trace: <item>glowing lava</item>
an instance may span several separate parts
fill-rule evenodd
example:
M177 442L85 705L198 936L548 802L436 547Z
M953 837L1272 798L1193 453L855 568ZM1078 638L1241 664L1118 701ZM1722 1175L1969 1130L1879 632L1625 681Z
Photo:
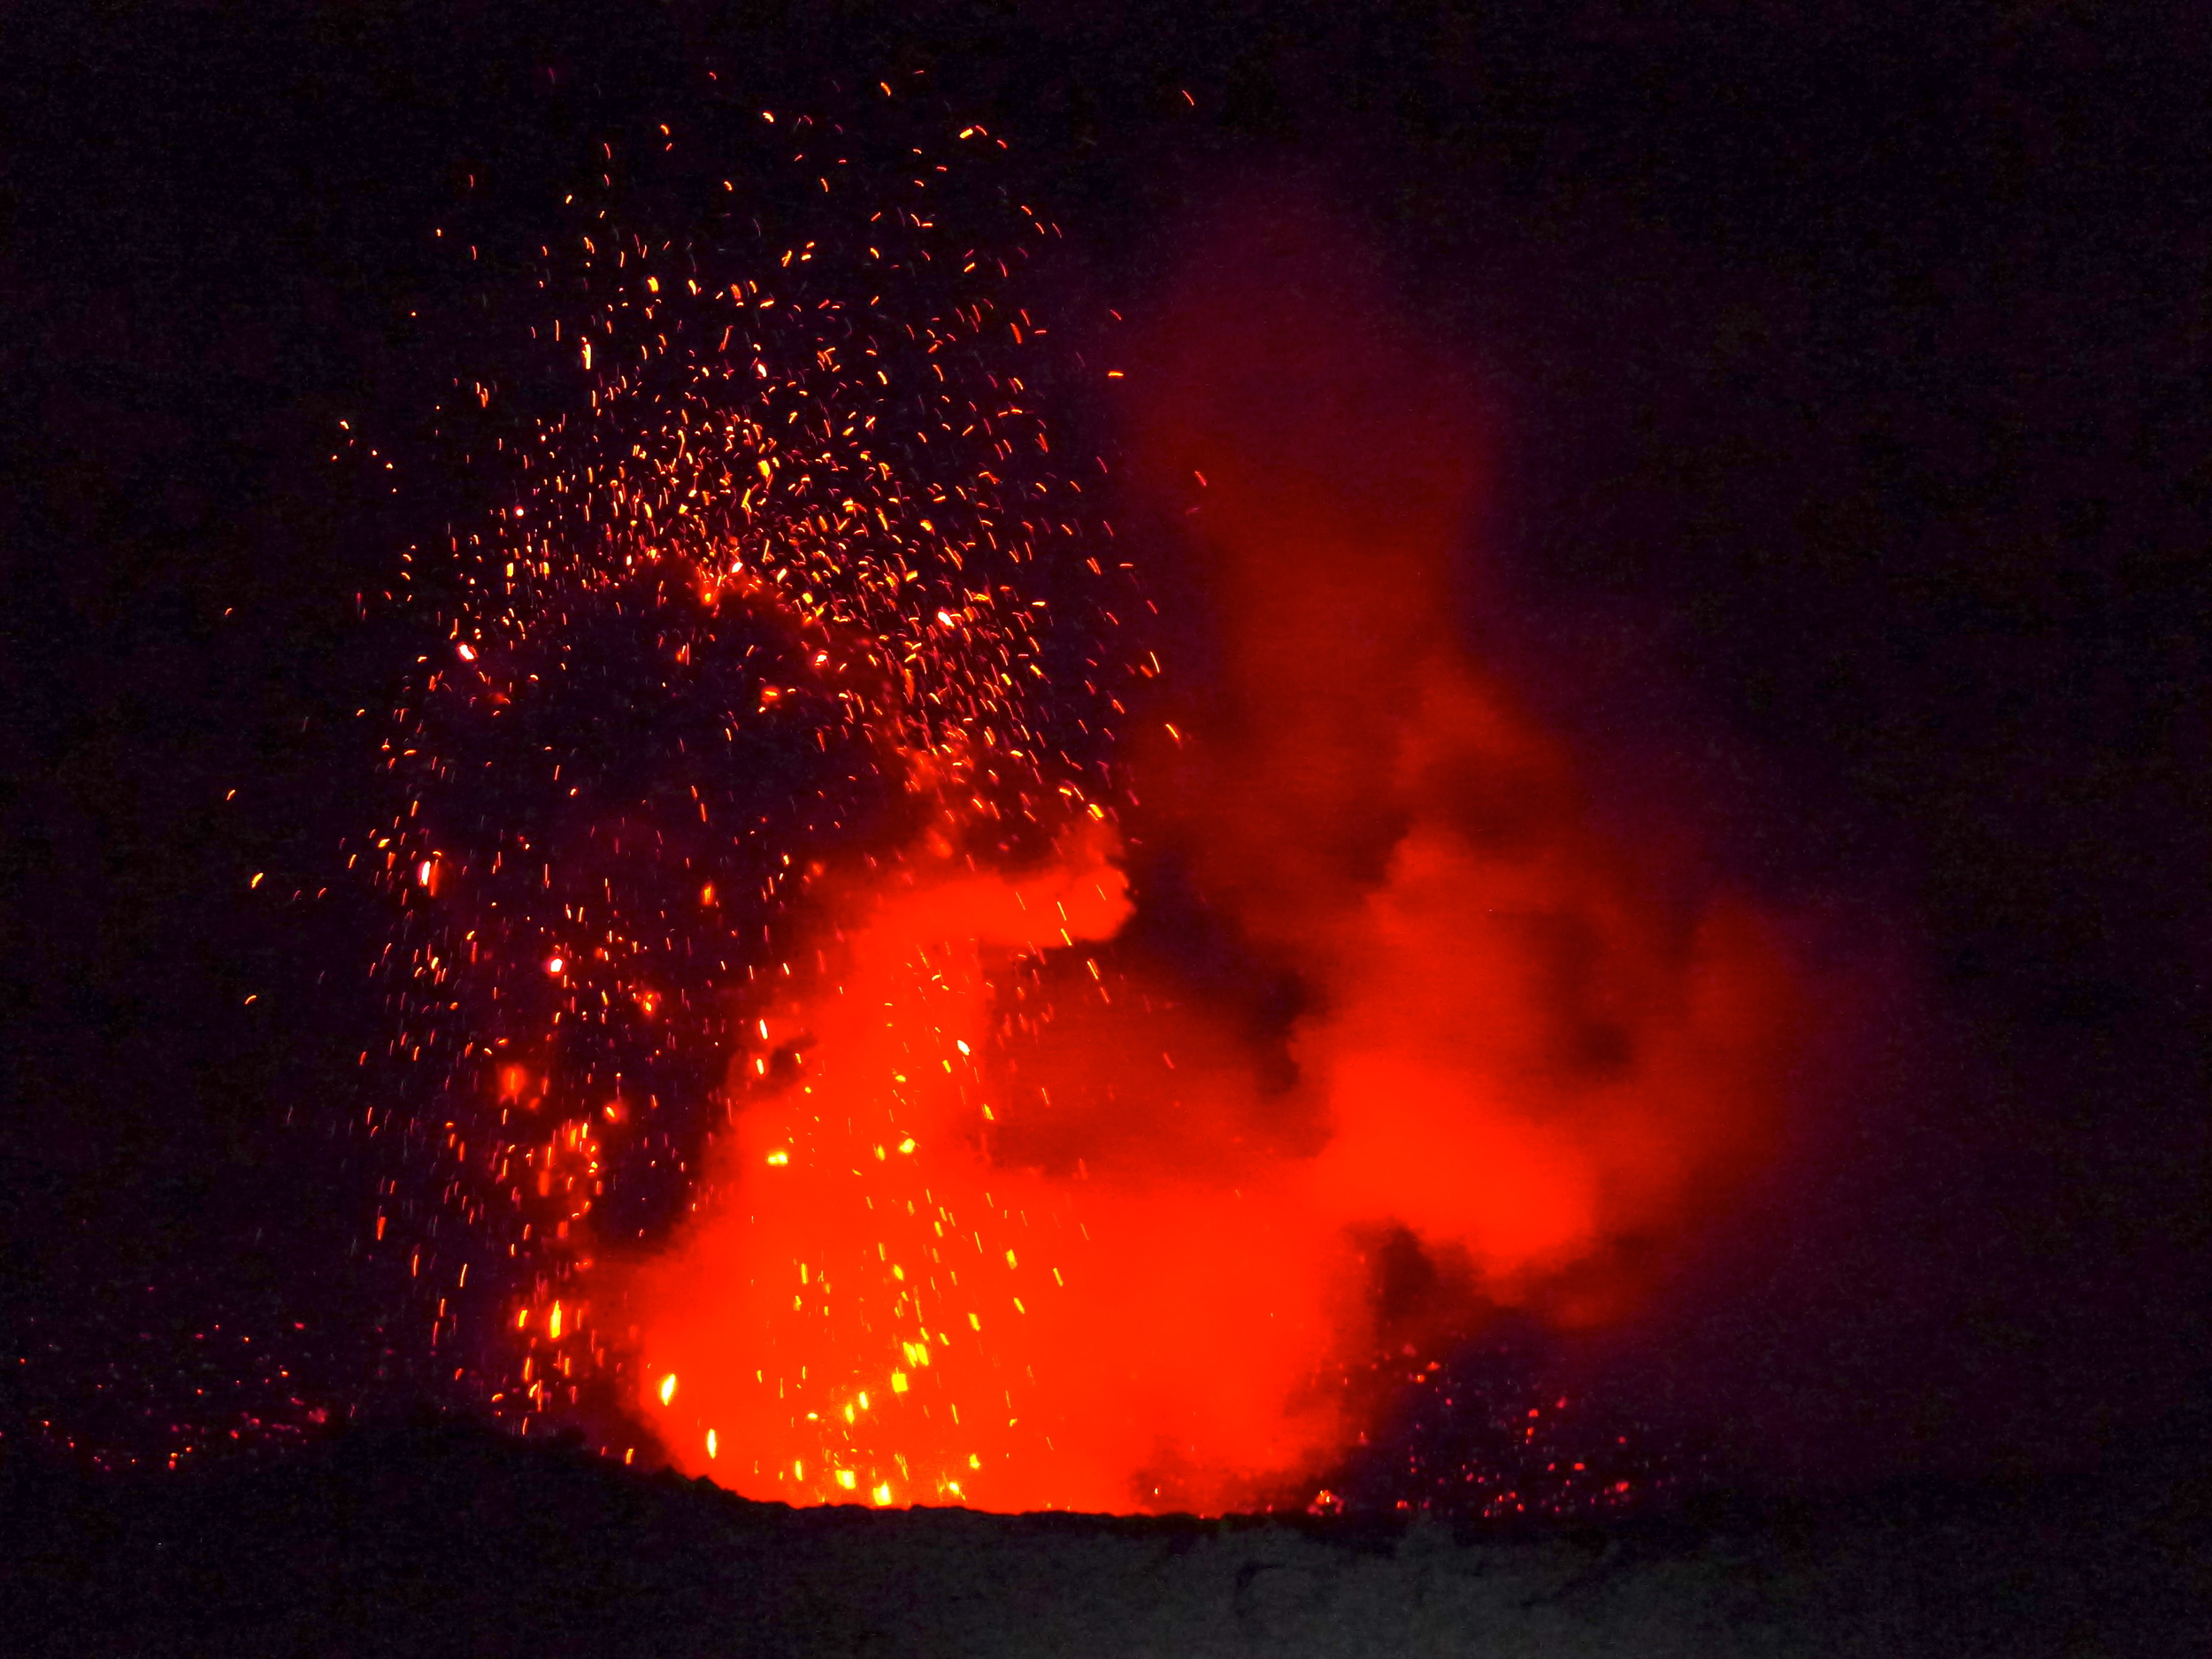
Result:
M415 1217L409 1271L437 1293L434 1342L453 1332L474 1253L503 1287L495 1407L650 1427L672 1462L755 1496L803 1502L1208 1509L1306 1500L1377 1414L1377 1356L1437 1351L1502 1306L1567 1325L1613 1316L1763 1153L1803 1021L1801 978L1781 926L1658 833L1629 843L1595 820L1568 754L1463 655L1448 601L1476 482L1470 429L1443 383L1353 285L1334 231L1280 204L1225 223L1125 375L1142 488L1217 618L1217 673L1190 707L1128 708L1138 678L1103 649L1131 565L1086 556L1082 488L1042 470L1051 444L1010 352L1034 347L1035 319L998 290L1010 271L902 196L847 227L843 288L827 288L832 239L792 236L770 280L732 280L694 251L597 227L581 240L596 308L569 319L593 418L542 422L518 449L518 501L465 550L440 656L386 746L411 796L361 856L402 895L403 1055L444 1067L436 1110L413 1124L465 1225L457 1245ZM1094 581L1082 702L1047 672L1043 639L1068 582ZM1110 730L1139 718L1158 738L1126 742L1150 804L1096 785Z
M429 1339L417 1366L525 1429L549 1416L607 1425L628 1350L593 1300L608 1255L662 1236L694 1207L729 1056L763 1003L810 955L815 881L897 864L922 828L991 866L1044 847L1082 800L1081 703L1043 704L1045 642L1065 611L1078 639L1090 624L1082 485L1057 476L1025 376L1048 373L1018 285L1030 247L1054 234L987 172L998 146L980 127L946 124L918 101L832 119L764 111L721 132L715 153L730 170L688 229L646 234L587 195L524 304L541 353L518 390L462 380L440 428L488 496L481 517L404 556L395 607L419 640L418 671L372 740L394 789L388 821L349 846L347 862L391 897L389 937L372 973L394 1016L385 1053L360 1056L383 1097L350 1131L388 1169L368 1247L393 1264ZM1102 687L1119 682L1098 646L1063 651Z
M1356 305L1317 303L1341 266L1310 219L1258 215L1171 310L1140 440L1157 477L1194 479L1204 492L1191 543L1222 622L1225 669L1207 727L1152 762L1172 801L1149 818L1250 963L1301 987L1300 1011L1268 1029L1238 1018L1164 956L1121 939L1123 880L1097 847L1021 875L905 871L893 887L856 896L824 984L763 1025L709 1215L633 1286L646 1373L681 1379L680 1394L638 1398L677 1461L752 1494L803 1501L971 1502L995 1508L1217 1508L1288 1499L1340 1454L1373 1406L1353 1380L1377 1353L1455 1340L1503 1303L1574 1324L1617 1313L1673 1240L1756 1160L1772 1124L1800 1018L1796 968L1776 926L1659 841L1622 846L1594 826L1565 754L1465 661L1452 639L1444 580L1471 495L1466 436L1433 380Z
M746 1492L816 1502L863 1494L876 1502L1126 1507L1132 1471L1196 1448L1208 1466L1264 1472L1300 1462L1334 1434L1333 1414L1285 1417L1278 1382L1327 1338L1321 1297L1340 1276L1341 1244L1321 1229L1291 1227L1301 1204L1289 1191L1231 1192L1202 1168L1147 1187L1060 1175L1002 1160L995 1143L1007 1099L984 1050L997 1048L1002 991L1041 955L1110 936L1129 914L1124 879L1096 842L1031 878L918 874L910 888L872 896L844 941L836 987L760 1021L758 1049L737 1062L755 1080L721 1153L722 1204L633 1287L649 1369L664 1379L641 1400L679 1460ZM1266 1287L1269 1296L1224 1295L1231 1287Z

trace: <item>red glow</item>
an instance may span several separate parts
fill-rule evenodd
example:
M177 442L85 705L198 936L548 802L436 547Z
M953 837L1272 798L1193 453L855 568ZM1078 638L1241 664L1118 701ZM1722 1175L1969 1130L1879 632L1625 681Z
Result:
M1455 643L1446 580L1479 484L1472 424L1417 349L1383 326L1326 225L1281 208L1233 224L1164 315L1135 426L1149 478L1188 526L1202 585L1220 615L1221 680L1205 725L1180 715L1148 775L1150 833L1184 853L1211 909L1310 995L1284 1038L1294 1077L1270 1078L1249 1033L1158 968L1101 963L1129 907L1110 844L1075 841L1047 869L1018 877L910 863L895 884L854 898L825 982L763 1018L759 1048L732 1060L734 1119L694 1228L626 1286L640 1329L636 1400L677 1462L755 1496L803 1502L967 1502L994 1508L1228 1508L1322 1470L1362 1425L1343 1378L1386 1340L1446 1340L1500 1302L1574 1324L1617 1315L1660 1256L1763 1155L1803 1014L1796 966L1776 924L1658 834L1624 843L1594 825L1573 762ZM1432 1273L1411 1303L1380 1294L1372 1241L1409 1234Z

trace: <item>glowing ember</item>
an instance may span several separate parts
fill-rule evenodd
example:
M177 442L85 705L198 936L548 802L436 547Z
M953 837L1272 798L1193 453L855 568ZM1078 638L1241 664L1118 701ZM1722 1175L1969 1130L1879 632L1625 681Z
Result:
M1726 893L1686 891L1671 861L1594 831L1564 757L1458 657L1444 628L1441 582L1468 488L1440 411L1380 403L1421 396L1422 376L1349 328L1281 305L1308 271L1186 303L1203 319L1176 339L1148 442L1208 488L1210 582L1229 608L1229 730L1183 764L1181 810L1162 822L1259 962L1296 973L1310 1007L1278 1033L1285 1074L1165 964L1109 946L1125 919L1121 882L1096 845L1024 878L910 869L850 902L827 982L756 1029L770 1053L733 1062L739 1105L718 1206L634 1282L627 1309L647 1355L699 1379L664 1432L677 1448L709 1423L759 1455L732 1478L742 1491L818 1502L886 1480L902 1495L1004 1507L1221 1507L1282 1497L1335 1459L1377 1403L1354 1377L1379 1352L1463 1337L1488 1306L1520 1303L1572 1324L1606 1317L1634 1297L1652 1240L1678 1231L1762 1144L1795 1016L1791 958L1769 923ZM884 1148L912 1141L911 1167L887 1166Z
M428 1132L458 1242L419 1217L410 1272L439 1286L434 1345L456 1330L468 1256L490 1256L519 1302L485 1383L497 1409L649 1425L670 1460L756 1495L802 1502L1171 1508L1340 1502L1317 1485L1379 1411L1377 1356L1455 1340L1501 1304L1586 1323L1627 1305L1647 1262L1758 1151L1795 1016L1793 964L1769 923L1649 848L1619 846L1591 826L1566 757L1456 653L1442 582L1471 493L1463 436L1417 366L1356 321L1373 303L1313 310L1326 257L1260 242L1171 308L1136 426L1155 491L1187 521L1223 620L1224 677L1207 718L1148 718L1150 812L1085 781L1151 656L1125 674L1097 651L1061 686L1046 669L1046 626L1090 555L1080 485L1042 470L1052 449L1020 371L1038 322L1004 291L1017 264L943 231L912 184L864 216L746 266L592 222L577 267L595 303L547 323L585 376L575 407L499 443L520 496L446 549L457 567L439 654L386 742L406 803L357 852L405 906L388 957L406 1019L393 1052L446 1079ZM1185 885L1240 968L1225 992L1161 945L1131 874ZM842 135L797 118L802 164L833 167ZM1267 1013L1252 984L1295 990Z
M1081 486L1056 479L1025 374L1037 332L1012 291L1028 243L1051 228L994 193L990 249L939 227L957 182L799 116L772 135L810 192L789 241L741 250L725 241L654 242L591 216L546 277L561 296L534 331L573 356L576 388L536 421L503 414L492 388L468 382L449 419L512 495L448 540L442 572L408 572L444 641L393 716L383 753L402 793L389 824L351 851L401 905L381 968L399 1014L391 1047L411 1100L364 1125L397 1141L407 1172L391 1217L438 1348L491 1298L520 1294L497 1322L528 1337L511 1358L473 1343L456 1350L457 1380L479 1360L492 1404L519 1418L579 1409L627 1352L591 1305L594 1253L655 1235L701 1198L702 1144L718 1119L724 1058L758 1009L810 979L810 889L849 870L894 869L921 835L943 856L1000 864L1045 850L1063 821L1091 821L1074 757L1040 720L1043 639L1070 586L1064 572L1029 583L1042 547L1084 534ZM811 194L820 170L877 180L883 195L833 219Z

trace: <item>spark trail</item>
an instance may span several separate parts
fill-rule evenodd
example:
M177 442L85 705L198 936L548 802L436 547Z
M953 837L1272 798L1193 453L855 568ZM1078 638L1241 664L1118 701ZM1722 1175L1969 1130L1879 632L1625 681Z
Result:
M922 146L865 191L745 250L653 240L595 221L577 236L572 304L540 332L582 379L572 402L515 438L511 495L443 549L442 643L394 717L387 758L403 803L357 856L402 901L387 967L403 1017L393 1052L432 1086L405 1130L441 1200L403 1240L434 1323L502 1414L571 1419L754 1495L805 1502L1158 1509L1332 1503L1376 1484L1345 1461L1456 1348L1501 1318L1589 1326L1632 1306L1671 1244L1716 1210L1771 1141L1806 1002L1787 930L1666 836L1627 846L1593 822L1573 761L1455 643L1445 590L1475 488L1471 434L1317 219L1278 208L1225 219L1160 311L1126 411L1139 479L1218 615L1219 681L1181 729L1137 701L1152 664L1102 600L1106 523L1054 457L1030 363L1044 356L1017 276L1047 226L1009 196L991 239L924 208L937 164ZM1601 1507L1631 1484L1566 1449L1535 1484L1465 1470L1485 1509ZM1289 988L1271 1014L1157 944L1176 880L1253 983ZM799 119L791 160L836 204L846 134ZM1135 719L1166 735L1124 742L1155 803L1097 782ZM1420 1464L1424 1502L1453 1475ZM1509 1410L1515 1455L1538 1437Z
M392 820L349 852L398 904L380 973L396 1014L389 1057L405 1071L393 1106L364 1126L404 1143L377 1240L405 1250L431 1335L499 1411L521 1422L587 1408L622 1371L586 1290L593 1267L703 1201L702 1156L724 1113L729 1050L758 1010L813 978L810 888L827 875L892 869L910 856L1014 861L1037 856L1064 824L1096 821L1037 699L1060 573L1031 580L1043 551L1087 534L1081 484L1056 477L1026 372L1040 356L1017 292L1022 263L1052 229L1017 202L1000 204L987 250L943 227L922 151L865 170L865 148L827 121L763 113L786 172L868 178L879 199L803 209L783 242L733 179L723 239L649 240L598 212L545 267L539 345L573 373L566 402L539 420L480 427L504 495L433 556L411 555L414 604L445 636L391 714L382 759L397 787ZM963 169L987 168L990 134L972 127L935 136ZM495 389L470 381L463 396L490 411Z

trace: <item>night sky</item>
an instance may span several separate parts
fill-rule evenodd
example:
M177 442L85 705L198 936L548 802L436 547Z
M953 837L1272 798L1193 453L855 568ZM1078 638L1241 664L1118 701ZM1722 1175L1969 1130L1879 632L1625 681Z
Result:
M360 1249L387 1169L345 1135L384 1017L364 978L381 924L335 850L380 810L355 709L388 705L417 649L404 623L356 601L392 588L396 550L486 505L432 428L453 383L530 374L520 288L562 196L604 172L637 216L678 215L715 156L656 149L758 106L839 108L880 79L1008 137L1011 168L1067 232L1053 276L1071 335L1141 307L1173 270L1182 228L1239 182L1291 179L1353 217L1422 338L1477 384L1494 449L1469 562L1466 636L1622 782L1690 804L1727 866L1882 968L1816 1159L1758 1187L1647 1326L1602 1362L1609 1408L1717 1445L1760 1472L2063 1466L2146 1432L2205 1388L2212 838L2205 558L2212 517L2208 34L2184 8L1832 4L1307 7L1248 5L352 5L45 8L0 35L0 544L5 1109L0 1121L0 1432L144 1458L187 1440L261 1444L434 1385L401 1317L400 1267ZM1073 391L1046 416L1078 446L1114 442L1109 410ZM340 419L363 441L331 461Z

